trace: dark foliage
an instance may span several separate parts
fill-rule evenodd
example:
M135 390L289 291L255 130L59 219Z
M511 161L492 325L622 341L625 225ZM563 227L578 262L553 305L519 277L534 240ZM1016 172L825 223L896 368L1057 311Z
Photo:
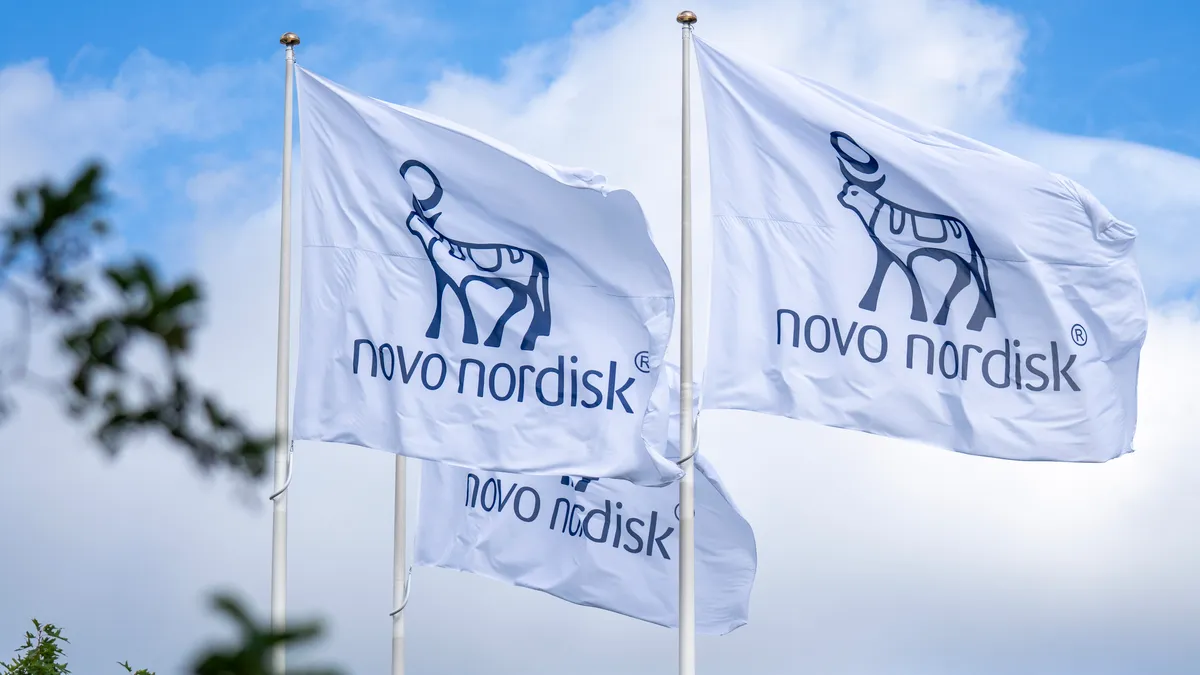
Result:
M6 353L0 355L0 425L13 405L13 391L21 385L37 385L61 396L72 418L94 425L95 440L111 455L139 436L155 434L187 453L201 470L223 469L252 480L265 476L274 436L255 434L212 395L199 390L183 367L202 319L203 293L197 280L164 280L151 260L142 256L119 262L98 263L93 259L109 227L96 216L104 201L102 167L91 163L65 188L47 182L18 190L15 195L16 216L0 226L0 292L15 297L22 316L14 327L0 326ZM271 649L277 645L295 646L314 640L321 631L316 622L279 632L253 620L246 609L233 598L223 595L214 597L215 608L237 628L239 641L203 652L196 660L193 675L267 675ZM0 663L3 675L64 675L69 673L61 644L67 643L58 626L33 621L36 632L28 632L11 663ZM32 373L29 364L34 327L41 320L59 329L55 336L69 362L64 381ZM131 361L131 353L161 355L163 366L157 374ZM291 671L292 675L332 675L332 670ZM135 675L154 675L122 663L116 665Z

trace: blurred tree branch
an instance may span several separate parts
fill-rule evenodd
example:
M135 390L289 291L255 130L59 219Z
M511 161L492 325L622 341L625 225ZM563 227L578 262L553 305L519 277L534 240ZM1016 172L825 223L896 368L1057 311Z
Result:
M269 654L273 647L279 644L295 645L310 641L320 634L319 624L310 622L276 633L260 627L232 596L218 595L212 600L216 610L230 619L240 632L240 644L232 647L213 649L198 660L193 669L194 675L268 675ZM291 675L337 675L338 671L330 669L309 669L299 670L291 669Z
M163 279L150 259L139 255L125 262L97 262L98 247L110 228L95 215L105 200L102 166L90 163L64 188L48 182L18 189L13 199L17 214L0 226L0 291L15 299L18 316L12 327L0 326L0 341L8 328L13 329L7 349L0 343L0 425L13 405L11 391L17 384L35 384L61 396L71 417L82 422L95 420L94 437L109 454L116 454L135 437L156 433L187 453L201 470L220 468L253 480L264 476L274 436L256 434L212 395L199 390L184 367L199 328L204 298L199 282L191 278L172 283ZM319 624L312 623L279 632L254 621L238 601L222 594L214 599L217 611L234 623L241 641L200 654L193 675L267 675L269 649L276 644L296 645L311 641L320 634ZM28 632L15 660L0 665L6 675L67 675L61 643L66 643L57 626L33 621L37 633ZM30 367L36 320L45 318L61 329L54 337L67 359L65 381L36 375ZM147 373L144 363L130 363L144 352L161 354L163 374ZM292 671L293 675L330 675L336 671ZM122 663L116 664L135 675L154 675Z
M94 215L104 200L101 165L91 163L65 188L46 183L19 189L13 197L17 212L0 230L0 289L16 298L24 314L8 356L8 373L0 373L0 412L12 405L4 384L28 379L34 316L48 316L67 325L59 340L70 360L68 383L58 387L75 419L98 419L94 435L103 448L114 455L137 434L158 433L189 454L202 469L222 467L255 480L265 475L274 436L255 434L212 396L198 390L182 366L193 345L203 303L202 291L197 280L165 281L149 258L138 256L126 262L89 265L109 227ZM165 378L152 378L130 366L130 351L148 349L163 356ZM17 286L18 279L34 285L32 293Z

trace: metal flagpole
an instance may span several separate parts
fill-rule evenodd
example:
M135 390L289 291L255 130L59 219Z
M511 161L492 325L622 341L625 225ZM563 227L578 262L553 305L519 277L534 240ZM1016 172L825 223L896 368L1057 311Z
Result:
M280 269L277 344L276 443L274 458L273 528L272 547L271 596L271 627L274 632L285 630L287 555L287 488L290 482L291 463L289 413L291 238L291 170L295 46L301 41L295 33L287 32L279 40L285 46L285 102L282 180ZM285 668L285 651L281 644L272 649L271 670L274 675L283 675Z
M682 467L684 475L680 482L679 575L678 629L679 633L679 675L695 675L694 501L693 376L693 355L691 204L690 92L691 31L698 18L692 11L682 11L676 18L682 26L682 130L680 332L680 451L683 455Z
M395 458L394 554L393 604L396 608L392 613L393 628L392 645L392 675L403 675L405 669L404 646L404 608L407 603L409 586L406 562L406 458L398 453Z

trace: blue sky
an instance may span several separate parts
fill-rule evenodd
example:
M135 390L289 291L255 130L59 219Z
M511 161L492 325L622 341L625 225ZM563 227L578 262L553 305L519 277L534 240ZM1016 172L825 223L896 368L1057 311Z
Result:
M8 10L10 19L0 30L0 62L49 57L53 72L64 77L110 76L129 53L141 48L196 68L223 63L238 63L275 54L278 34L290 29L305 37L353 41L355 49L418 49L420 60L453 63L482 74L496 73L501 58L522 45L562 34L571 22L587 11L592 3L569 0L537 0L515 3L468 0L450 3L424 1L343 3L302 0L264 0L252 3L227 0L199 3L164 3L147 0L130 0L114 7L84 2L67 2L54 5L30 3ZM386 5L413 15L411 35L393 36L367 16L339 8L355 5L369 9Z
M371 94L402 102L420 101L430 79L448 68L490 78L503 76L506 58L524 46L562 38L593 4L579 0L535 0L517 3L464 0L460 2L313 0L243 2L166 3L132 0L113 8L97 3L23 3L10 9L0 31L0 66L42 58L64 91L112 82L133 54L148 53L193 73L258 65L252 85L242 80L234 85L240 105L237 120L225 120L220 132L198 138L163 137L140 150L136 161L123 168L138 185L137 199L119 198L112 213L131 244L156 249L166 256L179 247L176 226L192 222L191 204L181 198L185 173L226 161L253 162L259 174L270 169L279 134L279 35L284 28L301 34L300 60L332 77L377 85ZM1195 156L1200 155L1200 94L1185 84L1200 78L1200 47L1188 34L1199 10L1188 2L1129 3L1118 0L1004 0L988 4L1011 12L1027 34L1021 54L1023 68L1008 97L1014 120L1055 132L1130 140ZM366 75L358 70L361 61L377 62Z
M1194 87L1182 85L1200 78L1200 45L1194 40L1194 28L1200 17L1200 7L1186 0L1164 0L1135 4L1118 0L1006 0L996 5L1012 9L1022 17L1029 34L1025 52L1025 69L1015 99L1018 116L1033 124L1064 133L1115 137L1163 147L1194 156L1200 155L1200 96Z
M110 214L131 246L154 249L170 263L180 243L175 226L190 224L190 204L183 198L185 174L225 162L253 162L259 173L274 169L269 152L278 150L281 133L282 49L277 40L285 29L301 34L300 60L316 53L320 72L356 83L354 63L368 58L385 61L382 72L371 72L370 82L386 82L386 91L372 94L405 102L419 99L431 75L448 68L489 76L500 75L505 57L523 46L562 35L591 5L573 0L537 0L515 4L474 0L453 3L322 0L269 1L249 3L227 0L199 3L168 3L134 0L116 6L77 2L55 5L28 2L8 12L13 19L0 26L0 66L43 59L64 92L103 85L118 78L131 59L150 54L192 74L255 67L253 78L241 73L223 92L237 98L237 120L223 120L217 132L180 137L167 135L140 149L136 161L120 168L137 187L135 199L124 193L115 200Z
M140 48L196 69L219 64L235 64L277 56L276 36L286 28L313 42L347 41L347 51L397 50L412 54L417 65L396 84L420 87L430 74L449 64L487 77L500 74L503 58L521 46L560 36L595 3L578 0L537 0L515 3L474 0L450 2L415 1L390 3L422 18L409 35L396 36L356 14L340 17L336 2L264 0L252 3L224 0L196 3L164 3L147 0L129 0L116 7L74 0L60 3L22 3L5 10L9 20L0 25L0 64L46 58L54 75L69 83L111 77L129 54ZM1200 78L1200 45L1193 38L1200 7L1186 0L1160 0L1150 3L1132 3L1121 0L999 0L988 4L1015 12L1029 33L1023 56L1025 70L1013 99L1021 119L1059 132L1120 137L1200 156L1200 93L1186 84Z
M760 559L748 626L700 645L701 672L792 673L799 662L813 672L1021 675L1188 673L1200 657L1200 539L1178 535L1196 530L1200 423L1200 303L1176 303L1200 290L1200 238L1194 236L1200 178L1200 48L1189 31L1200 19L1196 3L1101 0L817 0L798 2L697 0L698 33L711 43L828 81L933 124L980 131L981 138L1074 178L1140 231L1139 256L1153 311L1141 380L1137 453L1118 462L1086 467L989 461L766 417L701 422L705 450L756 532ZM299 0L87 3L7 3L0 26L0 191L42 175L63 176L84 157L100 156L112 167L112 218L130 247L152 252L171 272L196 271L209 288L211 314L194 360L198 378L263 429L273 420L283 69L282 31L301 34L300 63L366 94L425 108L552 161L597 169L637 195L664 252L678 248L678 2L625 0L598 8L578 1ZM21 397L21 415L0 427L0 541L21 543L28 556L0 556L0 650L33 614L69 626L76 673L123 660L174 673L201 636L214 635L204 599L213 588L233 587L266 614L270 526L264 491L207 479L153 441L110 463L50 401ZM558 673L567 662L577 675L674 672L674 632L465 574L418 568L410 608L410 672ZM392 466L387 453L298 446L290 519L289 611L296 617L323 615L332 629L318 654L357 673L386 672L390 631ZM697 173L697 271L705 271L706 173ZM767 488L782 475L790 482L786 499ZM697 132L697 168L708 150Z

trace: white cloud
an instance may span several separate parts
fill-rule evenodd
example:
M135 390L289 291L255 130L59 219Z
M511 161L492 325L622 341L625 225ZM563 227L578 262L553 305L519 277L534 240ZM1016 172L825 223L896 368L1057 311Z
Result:
M261 64L244 68L212 68L198 73L139 49L128 57L110 81L57 82L43 58L0 68L0 74L0 166L0 194L9 195L13 186L48 176L60 177L86 159L98 158L115 165L171 137L210 140L239 127L247 113L247 89L264 74ZM138 186L125 182L118 171L117 188L136 193ZM10 206L5 200L0 214Z
M1200 658L1191 627L1200 624L1200 544L1191 536L1200 508L1193 486L1200 460L1193 451L1198 422L1200 314L1187 306L1156 310L1144 354L1137 452L1104 465L1021 464L989 460L785 420L735 413L705 415L702 441L758 534L760 570L747 626L726 637L701 640L700 668L714 672L973 673L1180 672ZM146 660L163 673L194 643L203 589L227 582L246 588L265 609L270 529L266 507L249 510L228 503L228 486L195 479L182 459L145 448L108 468L44 406L29 406L18 424L0 429L0 512L23 515L0 523L0 536L39 552L6 564L0 592L15 614L37 613L69 625L78 651L104 658ZM813 75L921 118L974 133L1077 178L1142 231L1146 278L1166 289L1195 277L1186 230L1196 160L1127 143L1064 137L1011 122L1004 106L1020 68L1021 28L1011 16L962 0L847 0L822 3L696 3L699 35L725 48ZM554 161L593 168L638 194L665 252L678 251L679 31L669 2L642 2L589 14L564 41L527 48L499 82L451 72L432 85L422 106ZM672 672L675 632L463 574L417 569L408 625L410 667L416 672ZM362 450L302 445L290 500L290 605L295 615L323 612L335 631L321 653L355 672L385 672L389 656L391 456ZM195 251L209 284L213 312L196 370L260 423L272 423L279 203L247 200L221 218L223 200L246 186L238 170L216 166L189 184L205 220L195 228ZM697 257L707 258L704 118L696 100ZM0 629L14 635L24 617L2 613ZM381 81L363 93L386 97L392 83Z

